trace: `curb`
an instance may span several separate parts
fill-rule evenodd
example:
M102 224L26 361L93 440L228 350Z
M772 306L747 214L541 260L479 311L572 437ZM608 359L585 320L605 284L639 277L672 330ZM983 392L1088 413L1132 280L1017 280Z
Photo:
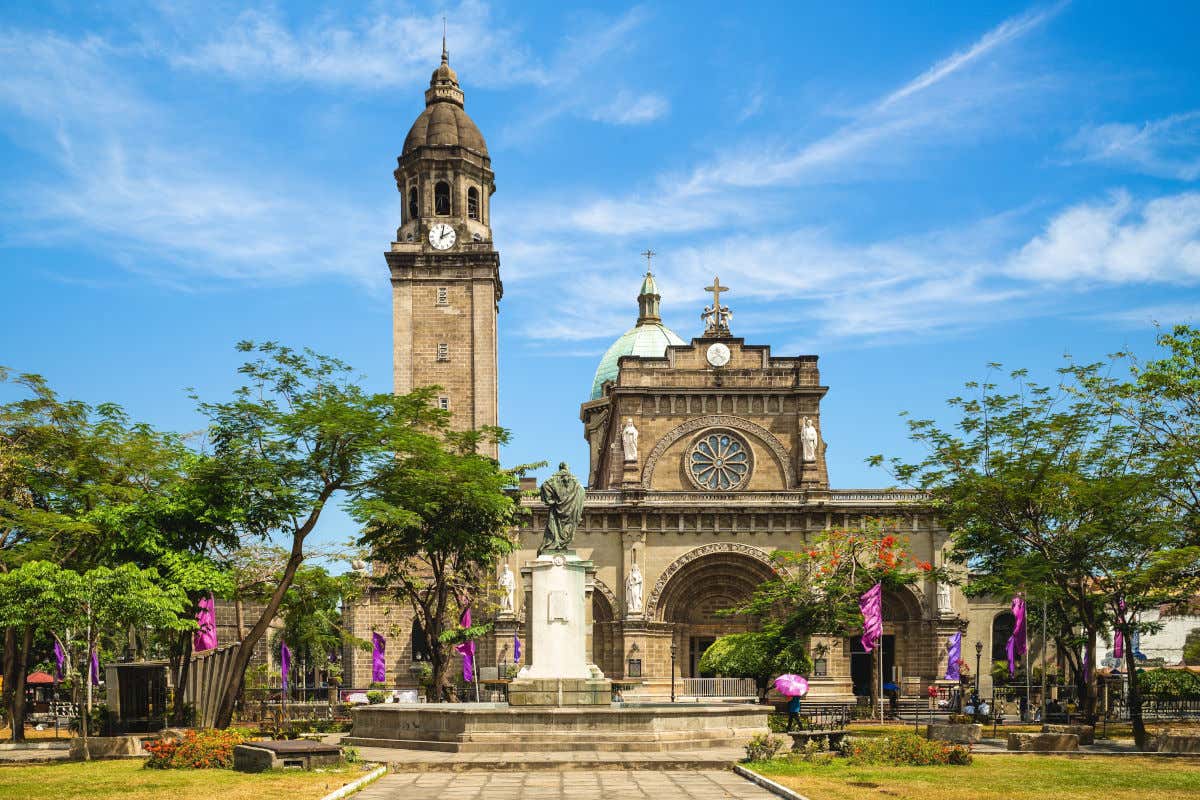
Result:
M746 768L736 763L732 770L737 774L761 787L786 800L809 800L809 798Z
M319 800L340 800L364 788L374 782L387 773L388 769L386 765L380 765L367 774L344 786L324 796Z

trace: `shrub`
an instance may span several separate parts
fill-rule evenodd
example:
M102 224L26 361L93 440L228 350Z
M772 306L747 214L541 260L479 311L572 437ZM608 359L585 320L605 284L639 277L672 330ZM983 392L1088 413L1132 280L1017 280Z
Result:
M342 754L344 759L347 764L353 764L358 763L362 760L360 752L357 747L349 746L342 746Z
M366 692L367 699L370 704L378 704L383 703L386 697L386 693L378 690L374 690Z
M145 764L146 768L171 769L214 768L232 768L234 747L247 739L239 732L231 730L188 730L181 739L162 739L146 744L146 750L151 754Z
M950 724L971 724L975 722L975 718L971 715L965 714L950 714L948 720Z
M1200 696L1200 675L1184 670L1150 669L1138 673L1139 688L1144 693L1173 698L1187 698Z
M927 740L910 731L877 739L852 741L847 748L847 754L851 763L863 765L919 766L950 765L969 765L972 759L969 747L932 740Z
M772 759L785 744L785 740L781 737L765 734L755 734L746 746L746 761L764 761Z

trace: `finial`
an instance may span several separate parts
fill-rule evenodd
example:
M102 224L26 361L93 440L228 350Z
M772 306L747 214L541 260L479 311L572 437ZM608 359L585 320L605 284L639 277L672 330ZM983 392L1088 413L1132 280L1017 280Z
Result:
M442 64L448 64L447 36L446 17L443 15L443 29L442 56L441 58Z
M651 263L651 259L656 255L655 251L648 248L640 254L642 256L646 258L647 262L647 274L652 274Z
M706 335L719 336L729 336L729 322L733 315L727 306L722 306L720 300L721 293L730 290L720 284L719 277L714 276L713 284L703 290L713 294L713 304L705 308L701 315L706 327Z

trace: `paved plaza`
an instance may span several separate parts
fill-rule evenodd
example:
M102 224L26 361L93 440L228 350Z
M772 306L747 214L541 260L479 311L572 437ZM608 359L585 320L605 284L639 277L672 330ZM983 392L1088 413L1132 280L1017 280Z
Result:
M764 800L775 796L728 770L572 770L560 771L537 770L531 771L487 772L482 771L457 773L443 772L392 773L356 795L358 800L440 800L449 796L461 800L555 800L562 798L582 800L645 798L668 800L691 798L695 800L745 799Z

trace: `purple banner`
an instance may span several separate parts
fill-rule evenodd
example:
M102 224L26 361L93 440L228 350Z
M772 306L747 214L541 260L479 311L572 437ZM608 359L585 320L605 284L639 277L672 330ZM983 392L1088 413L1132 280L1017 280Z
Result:
M98 650L94 648L91 652L90 661L90 679L93 686L99 686L99 673Z
M1024 599L1020 595L1013 597L1011 609L1016 621L1012 635L1009 638L1006 646L1010 676L1015 675L1016 657L1026 653L1026 612Z
M291 657L291 652L286 643L281 640L280 657L280 665L282 689L286 692L288 688Z
M56 636L55 639L53 649L56 665L56 678L61 680L64 674L66 655L61 643Z
M881 583L877 584L861 596L859 605L863 618L863 634L861 638L861 644L866 652L871 652L883 633L883 627L881 597L882 588Z
M961 631L954 634L949 640L947 665L944 680L959 681L961 678L960 666L961 656L962 632Z
M377 632L372 632L372 639L373 646L372 653L372 681L378 683L382 683L386 681L386 645L384 637Z
M217 637L214 599L211 594L209 596L200 600L197 616L198 629L194 636L193 646L194 652L201 652L217 648Z
M474 680L474 658L476 650L475 641L470 640L455 646L454 650L462 656L463 681L470 683ZM464 611L459 625L464 628L470 628L472 623L470 609L468 608Z
M518 636L514 635L513 642L513 649L514 657L513 655L514 664L520 663L521 655L521 643Z
M1114 628L1114 657L1120 659L1124 657L1124 647L1123 634L1119 628ZM1122 599L1119 604L1120 610L1117 621L1118 626L1125 624L1124 615L1125 603Z

